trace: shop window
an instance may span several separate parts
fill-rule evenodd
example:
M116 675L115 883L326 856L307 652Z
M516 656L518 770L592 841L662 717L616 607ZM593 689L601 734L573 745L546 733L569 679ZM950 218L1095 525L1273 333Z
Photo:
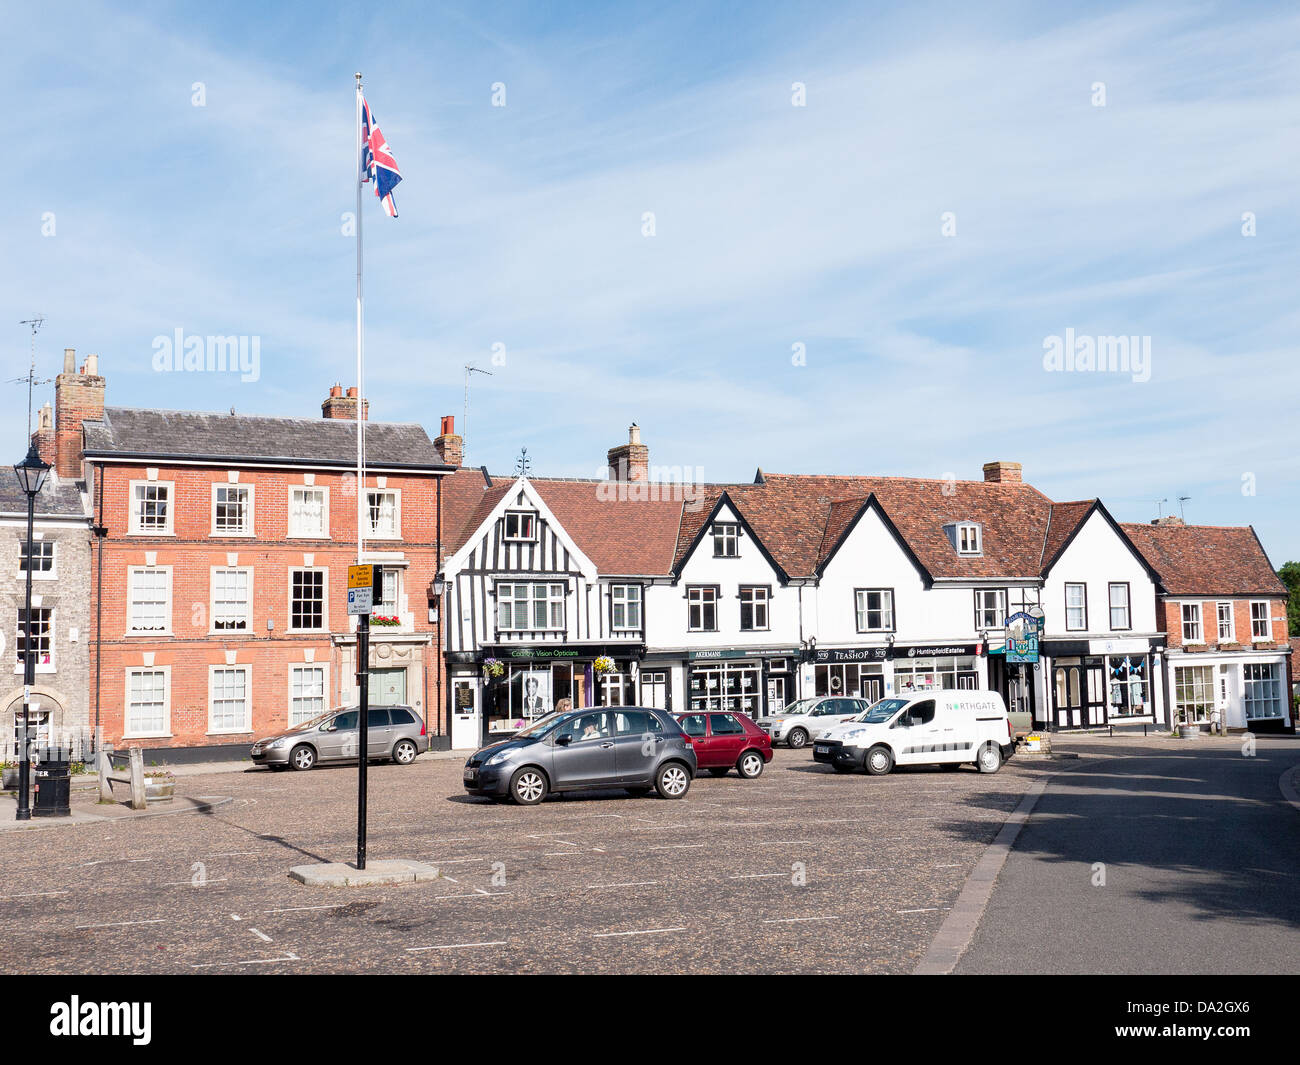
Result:
M1284 712L1280 666L1275 663L1245 663L1243 667L1245 717L1249 720L1256 720L1282 717Z
M1115 716L1124 717L1144 716L1152 711L1148 703L1148 683L1149 664L1146 656L1136 658L1110 659L1109 697L1110 713Z
M1209 722L1214 705L1215 695L1213 666L1181 666L1174 669L1174 695L1176 722L1184 724L1204 724Z

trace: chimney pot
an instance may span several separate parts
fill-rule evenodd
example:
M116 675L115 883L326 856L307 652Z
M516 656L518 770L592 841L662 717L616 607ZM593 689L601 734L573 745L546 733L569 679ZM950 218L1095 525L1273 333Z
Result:
M634 422L629 429L629 442L612 448L607 452L608 474L610 481L647 482L649 478L649 451L647 446L641 442L639 426Z
M75 348L64 348L64 358L63 373L73 373L76 371L75 354Z
M444 464L459 468L463 461L463 438L455 434L454 427L454 415L441 416L440 423L440 434L434 441L435 448L439 451Z
M358 400L356 387L349 387L345 394L342 386L336 383L330 389L326 399L321 406L322 418L336 420L356 420ZM362 410L362 420L368 420L369 401L365 400Z

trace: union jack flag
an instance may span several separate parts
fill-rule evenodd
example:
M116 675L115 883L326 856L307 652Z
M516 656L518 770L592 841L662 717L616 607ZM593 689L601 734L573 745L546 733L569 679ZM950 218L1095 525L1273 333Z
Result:
M376 196L380 198L385 212L391 217L398 217L392 191L402 179L398 165L363 96L362 103L362 148L363 182L374 180Z

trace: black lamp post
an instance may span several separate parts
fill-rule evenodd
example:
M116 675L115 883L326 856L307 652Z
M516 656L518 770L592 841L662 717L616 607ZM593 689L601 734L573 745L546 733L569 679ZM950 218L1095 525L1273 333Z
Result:
M34 542L33 533L35 500L45 482L50 466L39 457L35 444L31 444L23 463L14 466L19 484L27 496L28 506L26 548L26 582L23 638L24 646L24 674L23 719L19 768L18 803L16 819L20 821L31 820L29 800L29 709L31 688L35 680L35 659L32 642L32 576L34 561Z

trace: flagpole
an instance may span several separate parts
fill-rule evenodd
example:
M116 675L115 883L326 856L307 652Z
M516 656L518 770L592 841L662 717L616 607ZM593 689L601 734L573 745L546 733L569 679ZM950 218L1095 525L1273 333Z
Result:
M364 435L363 418L364 402L363 309L363 216L362 212L363 142L362 112L363 100L362 75L359 71L356 75L356 134L357 146L356 197L356 243L357 257L356 274L357 278L356 299L357 394L357 565L363 563L363 519L365 511L364 472Z

